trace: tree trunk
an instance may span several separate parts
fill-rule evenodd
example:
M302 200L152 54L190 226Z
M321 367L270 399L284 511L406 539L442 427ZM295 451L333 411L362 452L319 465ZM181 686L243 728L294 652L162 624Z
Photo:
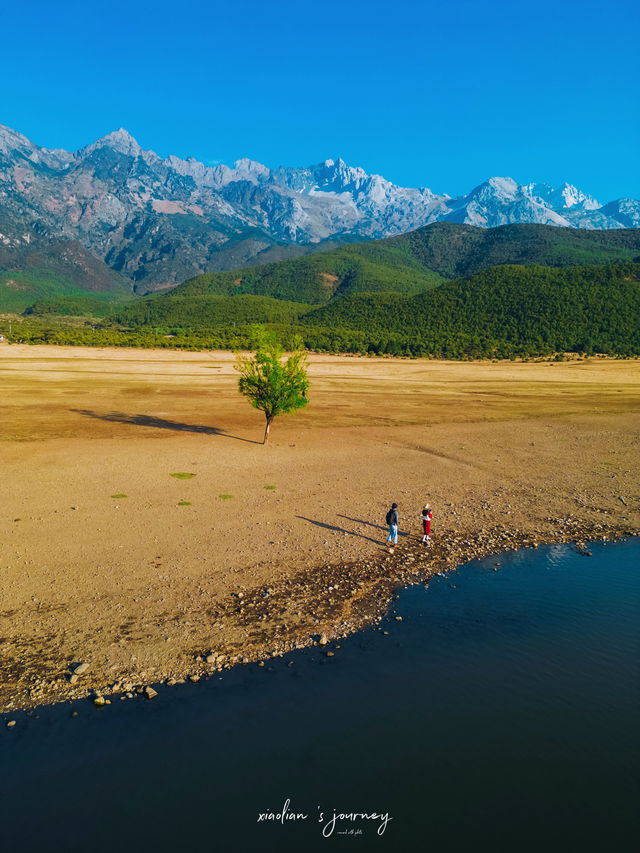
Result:
M266 426L263 440L263 444L266 444L268 440L269 436L270 428L273 418L271 418L267 417L266 422Z

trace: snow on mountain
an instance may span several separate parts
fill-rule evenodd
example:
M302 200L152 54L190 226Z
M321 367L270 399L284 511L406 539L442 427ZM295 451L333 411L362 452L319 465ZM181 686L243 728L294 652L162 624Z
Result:
M602 206L596 199L584 193L573 185L565 182L560 188L556 189L545 183L532 183L523 188L537 201L542 203L551 208L558 210L570 209L591 210L596 210Z
M175 283L191 274L260 258L275 244L311 244L327 240L380 238L410 231L440 219L486 227L523 222L582 228L640 228L640 201L624 198L604 205L567 182L557 189L545 183L519 184L509 177L492 177L459 198L434 193L427 188L404 188L337 157L306 167L272 169L244 157L232 165L207 166L194 158L161 157L145 149L122 127L74 153L43 149L15 130L0 125L0 215L21 233L37 227L42 232L77 240L111 267L151 287ZM242 251L230 248L242 244Z
M483 227L491 227L522 222L554 225L567 227L569 223L563 216L543 203L541 199L532 197L527 188L518 184L511 178L494 177L477 186L466 196L451 201L451 211L444 216L438 217L454 222L465 223Z
M620 223L621 227L626 228L640 228L640 201L628 198L621 198L605 205L600 209L599 213L603 214Z

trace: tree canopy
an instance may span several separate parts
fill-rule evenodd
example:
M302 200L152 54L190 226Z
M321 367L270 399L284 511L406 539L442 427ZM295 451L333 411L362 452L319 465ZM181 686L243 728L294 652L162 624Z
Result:
M284 351L274 338L262 340L254 354L240 354L234 368L240 372L239 391L250 400L252 406L264 412L266 421L263 443L267 442L272 422L277 415L294 412L308 404L307 392L309 387L307 372L308 361L306 351L302 349L300 340L296 341L294 350L287 358L283 358Z

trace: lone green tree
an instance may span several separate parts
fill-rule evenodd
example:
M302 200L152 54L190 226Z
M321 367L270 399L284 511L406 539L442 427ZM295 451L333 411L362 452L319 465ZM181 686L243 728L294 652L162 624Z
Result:
M307 373L308 359L299 339L295 340L294 349L288 357L283 359L284 353L283 349L275 340L263 338L253 355L239 355L234 368L240 372L239 389L242 394L247 397L254 407L264 412L266 420L263 444L267 443L272 422L279 415L293 412L308 405L307 393L309 386Z

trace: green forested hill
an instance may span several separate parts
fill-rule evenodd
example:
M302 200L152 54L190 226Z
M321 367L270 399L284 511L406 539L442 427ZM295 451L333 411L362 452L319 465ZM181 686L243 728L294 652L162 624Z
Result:
M80 296L106 303L131 298L131 282L115 272L75 241L60 238L52 239L34 233L29 241L13 239L6 244L0 240L0 312L20 312L38 300L54 298L64 295ZM0 231L4 231L5 227L0 211Z
M439 222L409 233L379 241L389 248L395 249L419 264L435 271L447 279L470 275L492 266L507 264L534 264L557 267L607 263L640 259L640 229L598 231L531 224L516 224L487 229L463 224Z
M167 292L143 300L144 308L132 308L130 316L137 324L144 315L150 324L170 321L171 309L181 315L193 314L182 300L203 295L233 296L248 294L313 305L324 304L333 298L359 292L395 291L401 293L415 293L432 288L443 280L472 274L492 266L507 264L537 264L562 267L589 264L601 264L640 258L640 230L591 231L530 224L485 229L467 225L439 222L410 233L383 240L351 244L290 259L226 272L214 272L198 276ZM71 243L62 254L56 249L56 264L64 254L65 266L56 267L51 257L29 250L30 273L9 272L0 297L0 310L22 310L38 299L45 300L64 295L84 295L89 290L106 292L98 298L121 298L125 295L124 280L95 259L93 264L71 257ZM56 312L56 302L37 307L37 311ZM71 303L67 300L59 305L62 315L69 312ZM46 274L32 265L38 261L47 267ZM94 284L90 287L85 280L88 274ZM51 254L55 247L52 243L47 250Z
M639 286L640 230L590 231L535 225L518 225L489 229L449 223L437 223L414 232L389 239L349 245L288 260L239 270L201 275L168 292L136 300L112 310L99 325L94 318L107 314L100 302L113 294L70 295L42 300L31 308L31 326L22 324L20 334L34 340L58 340L53 314L66 315L81 312L92 317L82 342L125 341L129 345L144 338L144 345L207 347L241 347L250 344L252 323L267 324L287 346L299 332L308 348L319 350L469 357L506 357L570 351L640 355L640 294ZM65 342L80 334L67 328Z
M27 307L23 312L23 316L38 317L79 317L83 316L89 318L107 317L115 311L123 309L123 301L112 294L96 294L78 291L73 295L52 296L40 299Z
M307 314L301 322L324 335L339 332L369 348L372 342L379 342L388 351L391 342L407 346L413 354L430 353L447 356L487 356L496 352L503 355L574 351L640 354L640 264L621 263L612 265L557 269L535 266L504 266L491 268L473 276L449 282L426 294L403 296L396 294L355 294L338 299Z
M86 329L53 327L41 318L14 328L12 340L45 342L203 348L243 348L252 344L255 323L263 323L288 347L296 335L301 335L305 346L315 351L350 352L454 358L502 358L546 356L564 352L595 353L630 356L640 355L640 263L619 263L610 265L558 268L516 265L497 266L416 294L389 292L357 292L333 298L329 303L316 307L254 295L223 296L207 294L179 299L158 299L137 303L126 314L126 323L107 322Z
M164 298L183 298L204 293L230 295L246 293L313 304L324 303L334 296L353 292L390 290L412 293L435 286L442 280L440 275L428 269L400 249L377 243L373 244L356 244L292 259L234 271L205 274L183 283Z
M532 224L503 226L490 229L452 223L434 223L411 233L376 241L353 244L293 259L227 272L217 272L197 276L164 295L160 299L184 298L205 293L222 295L255 294L310 304L322 304L334 297L360 292L393 291L403 293L415 293L436 286L441 280L469 275L492 266L507 264L535 264L560 267L634 260L640 257L640 230L590 231Z
M144 326L150 327L199 329L216 327L224 325L231 327L242 324L259 323L291 323L310 310L309 305L263 296L239 294L233 296L203 293L196 295L168 297L168 296L146 299L136 302L114 314L111 318L128 327L138 328Z

